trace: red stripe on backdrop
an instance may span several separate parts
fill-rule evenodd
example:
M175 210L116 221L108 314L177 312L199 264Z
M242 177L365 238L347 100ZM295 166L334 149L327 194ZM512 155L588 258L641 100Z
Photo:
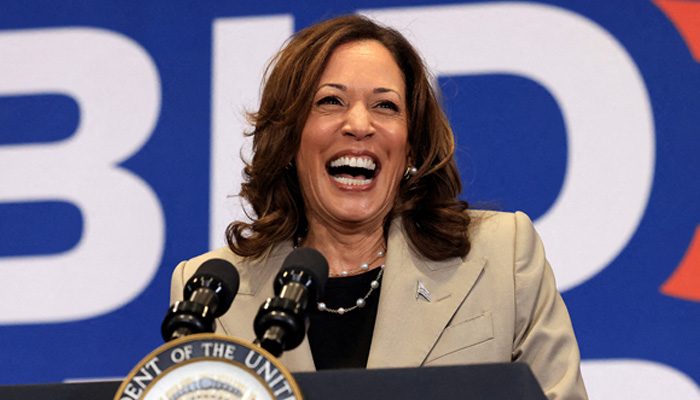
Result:
M695 61L700 62L700 1L684 0L653 0L654 5L661 9L674 25L683 38Z
M669 296L692 301L700 302L700 224L697 228L686 253L681 262L669 279L660 288L661 293Z

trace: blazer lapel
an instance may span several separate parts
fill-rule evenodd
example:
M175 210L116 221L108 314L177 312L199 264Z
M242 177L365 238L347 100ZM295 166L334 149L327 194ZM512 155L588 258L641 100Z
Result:
M395 220L392 224L387 245L387 258L373 338L367 368L420 367L452 317L462 303L484 268L485 259L464 259L458 257L439 262L425 260L416 255L409 247L399 220ZM429 292L430 302L425 296L417 295L419 281Z

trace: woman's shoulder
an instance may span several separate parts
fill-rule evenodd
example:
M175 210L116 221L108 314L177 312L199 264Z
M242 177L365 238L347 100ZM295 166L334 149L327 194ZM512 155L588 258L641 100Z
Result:
M223 259L232 263L240 263L244 258L236 254L227 246L224 246L219 248L202 254L194 257L188 260L188 263L200 265L205 262L212 259Z
M471 220L469 225L469 229L476 232L484 231L505 230L512 230L521 225L531 225L533 224L529 216L525 213L521 211L510 212L480 209L469 209L467 212Z
M173 273L173 281L186 282L198 270L201 265L210 260L219 259L229 262L238 272L241 284L239 293L251 293L255 292L261 283L270 273L274 274L278 270L287 254L291 251L292 246L285 243L274 247L269 253L258 259L243 257L234 253L230 248L226 246L207 252L184 261L180 262Z
M201 265L208 261L215 259L222 259L234 265L241 264L242 258L231 251L231 249L225 246L202 254L183 261L178 264L175 273L180 273L186 279L194 274Z
M468 211L471 218L468 232L472 246L472 251L503 251L507 248L512 248L519 244L539 241L539 237L536 232L533 223L527 214L519 211L513 212L509 212L473 209Z

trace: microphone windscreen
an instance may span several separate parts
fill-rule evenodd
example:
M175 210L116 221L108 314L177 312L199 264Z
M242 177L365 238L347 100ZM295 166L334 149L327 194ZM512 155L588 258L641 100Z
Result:
M316 291L314 298L320 297L328 279L328 273L329 269L327 261L323 255L315 249L303 247L293 249L284 261L279 274L283 274L286 270L302 270L311 275Z
M221 315L226 312L238 291L240 282L239 274L236 268L228 261L221 259L210 259L203 263L192 277L194 278L198 277L203 278L212 278L216 280L221 284L223 291L219 295L219 308L216 314Z

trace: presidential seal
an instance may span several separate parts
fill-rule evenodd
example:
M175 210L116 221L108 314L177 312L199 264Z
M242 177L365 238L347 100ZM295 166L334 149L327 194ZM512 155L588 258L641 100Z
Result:
M210 333L202 333L188 336L168 342L151 353L138 364L121 384L113 400L208 400L294 400L303 398L299 389L291 374L278 359L262 348L238 339Z

